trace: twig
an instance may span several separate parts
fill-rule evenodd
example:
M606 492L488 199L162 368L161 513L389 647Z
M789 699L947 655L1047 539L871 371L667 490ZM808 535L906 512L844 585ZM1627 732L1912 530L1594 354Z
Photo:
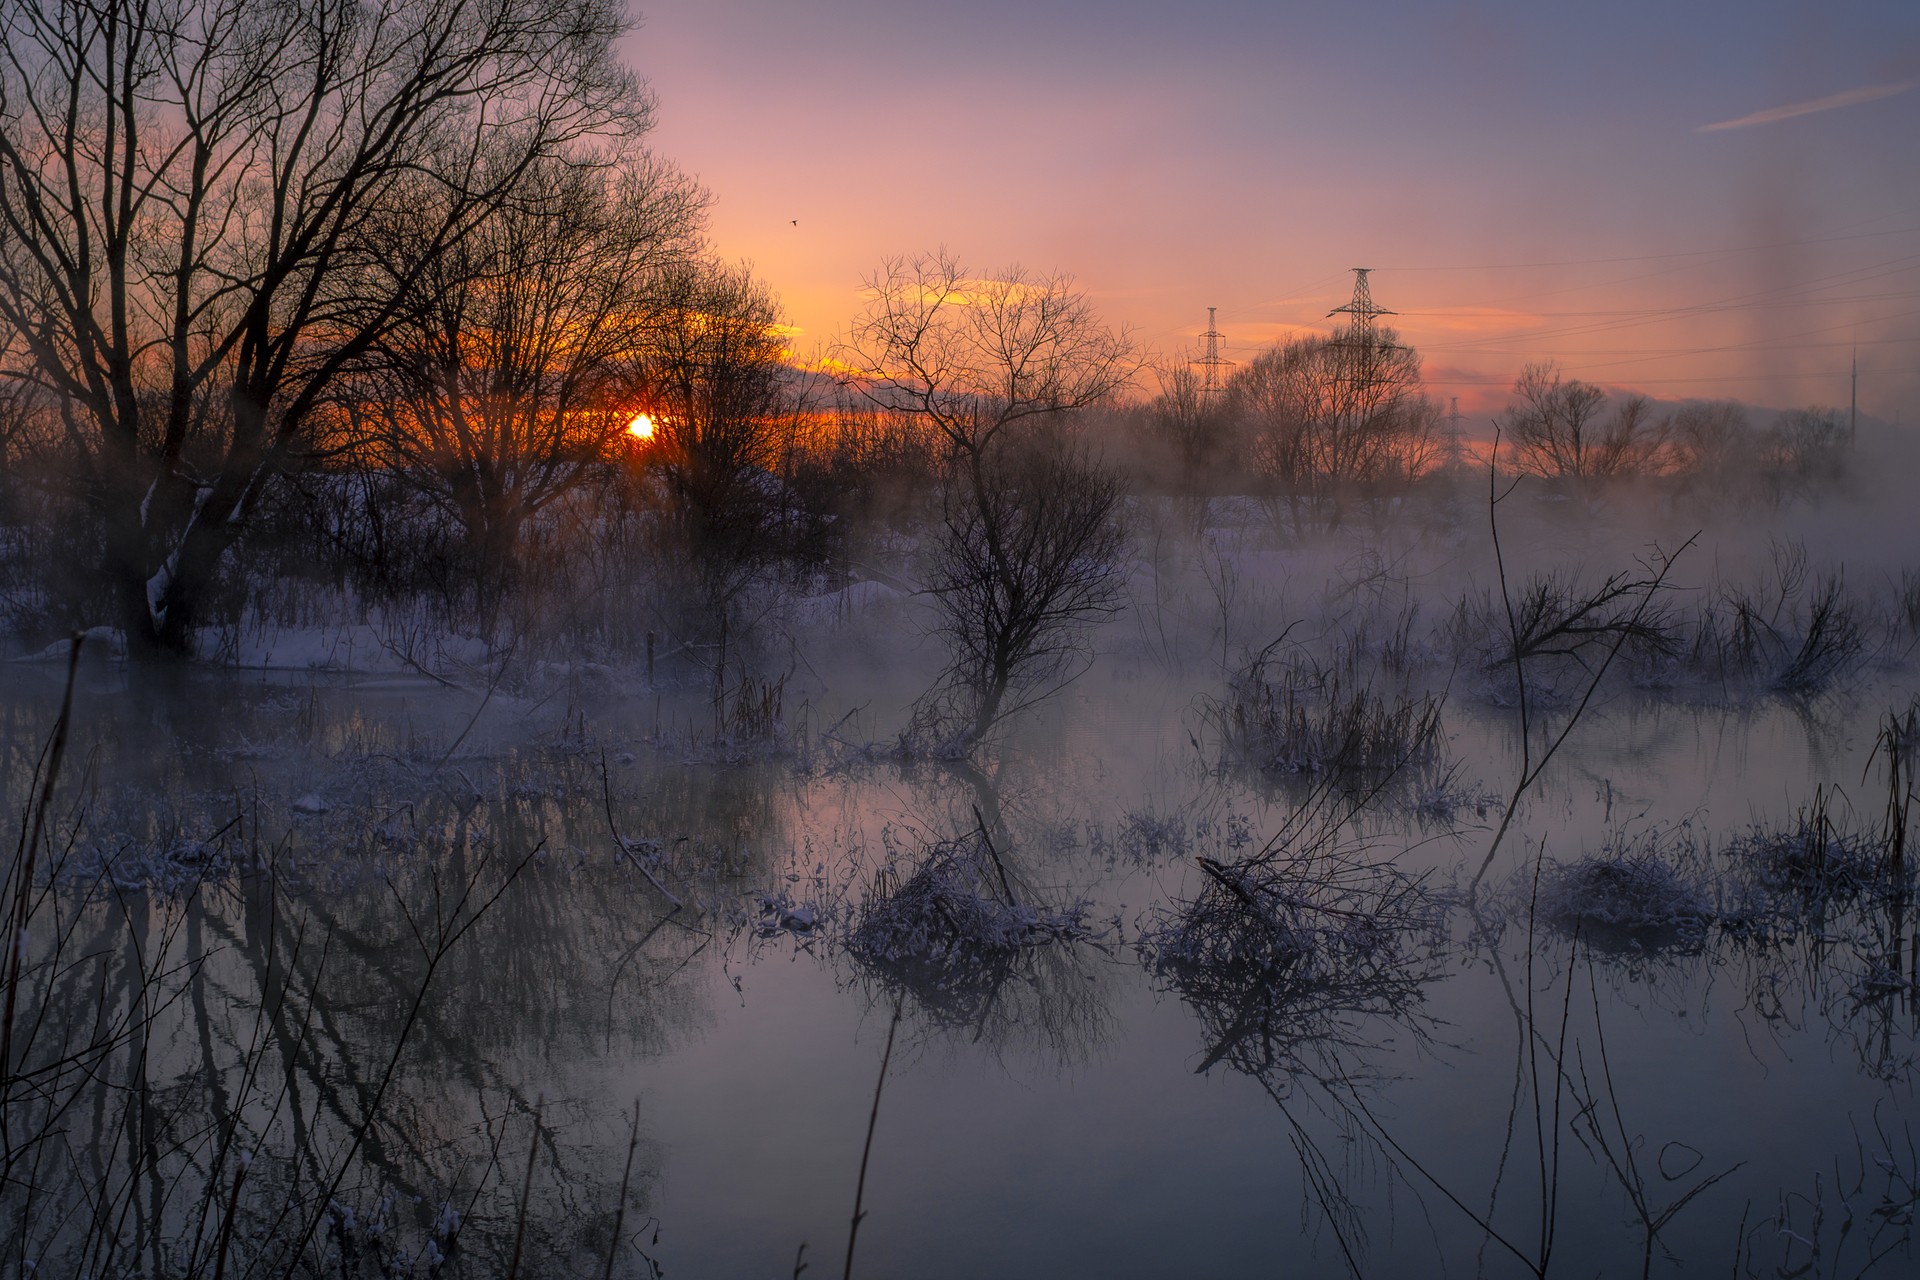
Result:
M603 804L610 832L621 855L627 858L669 903L676 912L683 907L682 901L659 880L632 851L619 832L611 805L610 782L604 749L601 754L601 770L603 782Z
M865 1215L863 1206L864 1190L872 1144L882 1094L897 1030L902 1014L903 995L897 995L891 1017L888 1034L872 1103L857 1184L854 1211L851 1219L847 1249L843 1272L843 1280L851 1280L857 1233Z
M622 1177L612 1239L602 1280L612 1280L615 1265L624 1229L631 1173L639 1137L640 1100L636 1097L629 1145Z
M506 1276L508 1280L516 1280L522 1258L528 1209L540 1138L540 1128L545 1099L543 1092L536 1101L533 1119L533 1130L530 1136L527 1161L518 1207L514 1241Z
M1007 871L995 847L979 807L976 803L972 809L986 848L997 870L1002 887L1006 895L1008 907L1019 906L1011 887Z

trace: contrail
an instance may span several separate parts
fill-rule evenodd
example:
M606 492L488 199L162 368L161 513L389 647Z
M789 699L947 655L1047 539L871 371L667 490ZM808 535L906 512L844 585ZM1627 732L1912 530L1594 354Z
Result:
M1768 124L1807 115L1839 109L1895 96L1920 86L1920 79L1910 79L1895 83L1869 85L1837 93L1821 98L1764 110L1739 118L1705 124L1697 127L1698 132L1721 131Z

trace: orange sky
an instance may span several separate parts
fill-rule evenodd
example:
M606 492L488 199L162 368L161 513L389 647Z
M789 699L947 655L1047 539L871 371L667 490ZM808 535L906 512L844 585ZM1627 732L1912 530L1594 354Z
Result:
M712 238L722 254L748 259L783 297L801 353L830 344L860 307L860 281L886 255L948 246L980 272L1011 264L1068 271L1159 360L1187 357L1212 304L1236 360L1291 330L1320 327L1351 292L1350 266L1372 267L1374 296L1424 356L1430 388L1477 417L1491 411L1526 360L1557 359L1572 375L1665 397L1732 396L1759 404L1846 403L1848 362L1858 349L1862 409L1892 418L1920 416L1920 21L1920 5L1880 3L1622 5L1580 16L1507 5L1349 7L1211 2L1181 8L1119 0L979 0L961 9L906 0L654 0L629 54L660 96L655 144L713 190Z

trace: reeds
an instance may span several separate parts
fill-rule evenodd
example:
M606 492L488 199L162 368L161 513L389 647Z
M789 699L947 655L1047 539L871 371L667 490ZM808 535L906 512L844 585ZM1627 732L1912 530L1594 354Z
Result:
M1209 705L1208 716L1222 740L1229 759L1273 776L1301 776L1351 789L1370 787L1411 767L1439 762L1443 749L1441 696L1381 691L1352 661L1324 666L1304 655L1277 662L1270 651L1259 654L1232 680L1225 698Z

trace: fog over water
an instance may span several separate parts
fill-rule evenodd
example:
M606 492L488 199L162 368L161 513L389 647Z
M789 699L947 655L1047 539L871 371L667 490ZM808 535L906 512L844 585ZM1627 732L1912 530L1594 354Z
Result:
M214 665L158 677L83 653L54 825L61 891L86 904L71 926L105 946L131 929L196 977L155 1014L147 1075L180 1126L254 1089L256 1168L291 1185L363 1115L419 980L424 944L468 883L499 898L443 962L330 1218L336 1246L428 1257L442 1205L464 1205L467 1257L510 1249L535 1109L541 1135L525 1210L541 1257L584 1265L606 1248L630 1142L626 1270L765 1275L841 1257L883 1050L894 1032L862 1203L859 1264L873 1274L1347 1274L1452 1268L1520 1275L1558 1255L1613 1275L1639 1265L1652 1219L1656 1270L1801 1261L1803 1237L1834 1258L1903 1257L1916 1171L1909 1137L1915 1022L1905 893L1775 878L1760 910L1754 838L1825 802L1835 830L1879 833L1887 791L1875 733L1915 696L1911 631L1890 611L1911 536L1899 518L1842 498L1778 524L1711 531L1677 563L1661 601L1684 613L1721 581L1758 581L1796 537L1814 576L1840 566L1873 641L1817 690L1734 687L1647 660L1586 690L1586 667L1536 682L1532 755L1572 722L1475 887L1522 767L1516 691L1459 638L1458 601L1499 585L1470 481L1452 523L1287 551L1224 508L1202 537L1153 540L1148 499L1125 606L1098 629L1090 667L1027 714L984 760L902 754L895 735L937 670L922 600L882 590L787 602L777 721L751 736L721 725L697 669L513 662L434 680L381 658L364 670ZM1438 736L1403 768L1344 780L1307 755L1260 757L1233 689L1254 656L1332 670L1345 643L1380 691L1436 699ZM1220 874L1271 848L1349 869L1353 886L1297 945L1330 948L1330 969L1301 951L1259 980L1197 968L1177 937ZM917 923L934 957L873 949L872 908L946 843L984 841L996 865L978 900L1041 912L1006 952ZM1597 581L1666 536L1627 498L1573 529L1556 508L1505 507L1509 578L1577 562ZM53 658L9 667L4 716L9 804L17 813L59 707L63 666ZM1388 868L1418 900L1393 941L1344 935ZM1646 857L1670 879L1595 908L1580 861ZM254 1034L278 1043L288 1090L277 1105L244 1079ZM290 963L305 1011L257 1034L250 1015ZM1310 907L1334 875L1288 865Z

